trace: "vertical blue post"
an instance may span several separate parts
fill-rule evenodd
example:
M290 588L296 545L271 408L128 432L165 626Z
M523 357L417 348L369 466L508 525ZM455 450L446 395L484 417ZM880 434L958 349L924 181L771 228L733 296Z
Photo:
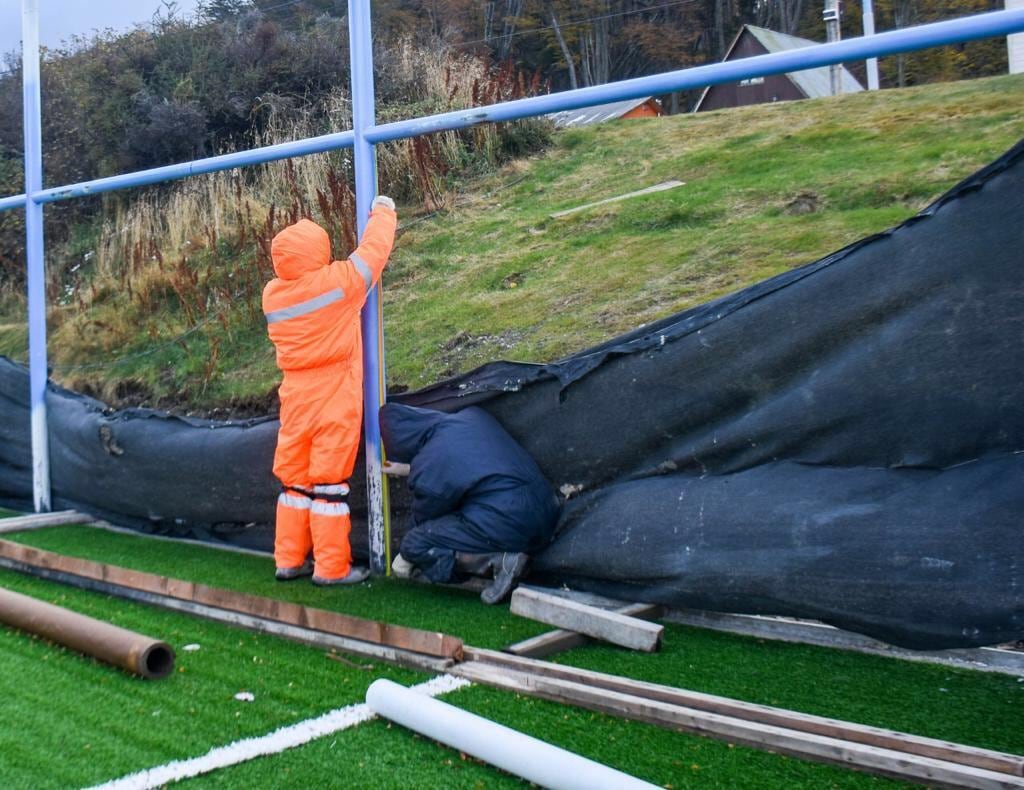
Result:
M875 35L875 25L873 9L873 0L864 0L862 12L863 30L863 35L866 37ZM879 81L878 58L869 58L866 62L866 69L868 85L869 90L879 90Z
M387 482L382 473L382 449L378 418L378 410L385 400L385 371L383 355L383 327L381 289L379 284L368 296L361 316L363 349L364 423L370 567L373 572L390 574L390 538ZM367 222L371 203L377 193L377 177L374 145L366 140L365 131L375 124L375 106L370 4L369 0L349 0L348 8L354 143L353 147L356 188L357 228L361 237Z
M25 188L27 282L28 288L31 436L34 503L36 512L49 511L51 507L47 421L45 400L47 377L45 278L43 224L43 206L32 199L42 188L41 95L40 82L38 0L22 0L22 50Z

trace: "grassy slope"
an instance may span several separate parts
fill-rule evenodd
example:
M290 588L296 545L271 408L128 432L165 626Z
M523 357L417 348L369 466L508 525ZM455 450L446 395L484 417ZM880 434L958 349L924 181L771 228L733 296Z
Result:
M442 217L409 228L401 238L386 279L388 373L393 382L421 386L445 372L463 371L496 357L546 361L820 257L862 237L899 223L1024 136L1024 78L1020 76L856 95L831 100L770 105L715 113L610 124L560 134L555 149L484 188L492 190L521 176L522 181ZM685 187L598 207L555 221L550 213L636 190L670 179L686 181Z
M31 733L27 739L11 731L0 747L14 749L10 776L26 781L42 773L55 753L66 762L57 775L66 783L90 781L157 764L171 757L200 755L208 748L357 700L371 678L387 674L410 683L420 678L378 665L370 673L336 664L319 651L1 572L0 583L168 639L178 650L183 672L166 682L144 683L7 630L0 630L0 693L17 699L16 719ZM559 659L567 663L739 698L1020 753L1024 751L1024 733L1019 727L1024 685L1009 677L931 666L806 646L771 642L668 625L663 652L648 656L601 645L575 650ZM305 583L274 584L268 559L75 527L57 527L10 536L21 542L69 554L421 627L444 629L482 646L500 646L542 631L543 626L510 615L505 607L482 607L473 594L382 579L355 590L318 590ZM474 686L449 697L450 702L665 786L836 787L888 784L882 780ZM194 783L230 787L269 787L302 782L320 786L344 781L358 786L477 787L503 786L516 781L379 721L277 756L222 771ZM255 691L258 703L246 707L230 697L243 688ZM193 641L204 645L200 653L183 653L180 646ZM91 768L79 755L96 749L98 764ZM149 727L155 709L163 730L154 734Z
M402 211L404 231L384 279L389 384L416 387L498 357L546 361L822 256L864 236L900 223L958 181L1000 154L1024 134L1024 75L988 79L624 123L559 133L547 154L514 164L495 177L466 187L457 209L424 220ZM267 395L279 379L261 318L238 305L179 343L169 342L186 327L172 294L145 313L122 294L112 289L90 315L67 318L51 334L51 353L58 380L111 397L149 392L168 404L211 407ZM685 180L687 186L551 220L550 213L670 180ZM23 359L26 336L19 321L0 307L0 351ZM66 366L103 361L129 356L113 366L74 370ZM211 265L199 251L194 259L223 279L223 264Z

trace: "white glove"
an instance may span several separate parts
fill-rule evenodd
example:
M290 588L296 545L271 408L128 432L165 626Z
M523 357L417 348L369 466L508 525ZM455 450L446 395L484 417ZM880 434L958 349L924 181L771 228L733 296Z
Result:
M384 206L392 210L395 210L395 203L391 198L383 195L379 195L372 200L371 211L379 206Z

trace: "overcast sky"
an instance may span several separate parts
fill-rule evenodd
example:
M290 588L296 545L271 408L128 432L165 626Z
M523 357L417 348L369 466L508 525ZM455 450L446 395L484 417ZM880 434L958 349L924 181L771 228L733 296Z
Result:
M59 47L61 43L76 35L87 35L96 30L111 28L121 31L139 24L148 25L156 12L166 7L164 0L37 0L40 11L40 39L43 46L53 48ZM21 0L0 0L0 53L4 54L14 50L21 51ZM188 17L193 15L199 0L176 0L177 15Z

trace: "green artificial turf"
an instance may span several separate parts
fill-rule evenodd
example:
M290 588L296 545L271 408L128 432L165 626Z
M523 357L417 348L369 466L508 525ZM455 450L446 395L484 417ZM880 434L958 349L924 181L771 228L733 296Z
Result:
M889 780L641 724L515 694L475 686L446 695L444 701L663 787L798 788L894 787L900 784ZM186 783L190 787L273 787L285 783L321 785L333 774L335 783L358 787L473 788L524 786L525 782L481 765L466 755L419 737L401 727L378 721L276 756L234 766Z
M11 540L68 555L258 595L265 596L395 624L450 633L478 646L495 648L545 632L545 626L510 615L506 607L486 607L481 605L477 593L459 589L429 586L404 580L377 578L359 586L342 588L319 588L311 585L308 578L286 583L274 581L274 563L272 558L205 548L79 526L62 526L4 536Z
M179 651L180 672L167 681L146 682L7 629L0 632L0 692L12 702L8 716L19 724L0 737L0 753L11 756L8 786L37 786L55 754L62 763L54 784L86 783L161 764L170 759L200 756L213 747L360 700L372 678L387 676L411 685L425 677L376 664L370 672L338 663L318 650L0 571L0 584L169 640ZM1024 685L1015 678L803 645L781 643L668 624L662 652L649 655L607 646L586 646L558 657L563 663L726 696L1017 753L1024 753ZM474 594L383 579L347 590L318 590L303 581L285 585L271 581L272 561L263 558L81 527L55 527L6 536L48 550L409 625L446 631L477 645L499 647L545 630L544 626L509 615L507 608L482 606ZM445 697L448 702L663 786L774 787L840 787L890 784L887 780L675 732L475 685ZM521 784L518 780L386 722L372 722L286 752L215 772L191 783L224 787L275 787L294 784L370 787L498 787ZM247 705L232 699L237 690L252 690L258 701ZM203 645L195 654L179 650L190 641Z
M662 650L653 655L593 644L552 659L560 663L830 717L1024 755L1024 680L1010 675L962 669L834 649L748 637L666 623Z
M0 732L0 775L5 788L70 787L100 782L175 759L190 758L241 738L262 735L279 727L314 717L336 708L363 701L366 688L373 679L384 676L403 683L421 682L427 676L378 664L370 672L327 658L327 652L183 615L38 580L7 571L0 571L0 586L167 641L176 651L176 669L169 678L148 682L67 649L9 628L0 628L0 695L4 699ZM233 698L239 692L250 691L256 698L250 703ZM196 652L183 650L192 643L201 646Z

